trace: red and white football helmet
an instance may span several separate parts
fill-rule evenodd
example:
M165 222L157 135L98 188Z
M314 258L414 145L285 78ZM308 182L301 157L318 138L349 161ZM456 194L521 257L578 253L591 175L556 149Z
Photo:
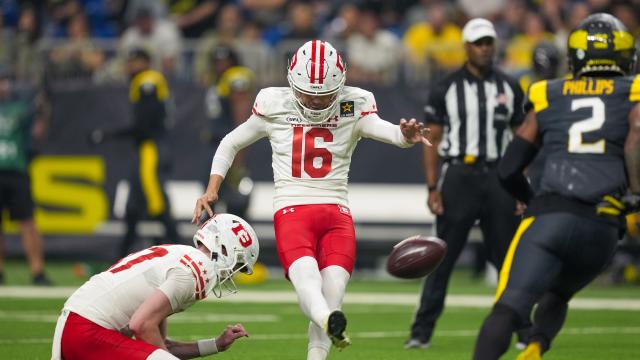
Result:
M216 214L204 223L196 233L193 239L196 248L200 242L211 251L218 279L216 284L213 288L213 292L216 297L221 297L225 293L236 293L237 289L232 277L237 272L252 274L254 265L258 258L259 252L259 245L258 238L254 230L244 219L232 214Z
M296 107L302 117L310 122L319 123L326 121L337 109L338 103L337 95L342 89L344 85L346 68L339 53L330 43L319 40L312 40L301 46L292 57L289 64L287 78L296 100ZM300 93L314 96L335 95L335 99L324 109L311 109L303 104L299 96Z

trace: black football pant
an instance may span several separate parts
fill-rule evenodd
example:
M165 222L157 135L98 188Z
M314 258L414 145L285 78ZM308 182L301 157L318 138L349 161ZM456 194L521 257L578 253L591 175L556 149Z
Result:
M128 254L137 237L136 227L139 221L143 219L157 220L163 224L165 231L164 237L154 237L154 242L158 244L169 243L179 243L179 239L176 224L170 213L170 206L168 197L164 189L164 181L168 176L170 166L166 161L166 156L153 141L146 141L139 145L136 164L130 177L130 190L127 202L125 218L126 226L126 233L119 252L120 259Z
M437 236L446 242L448 247L446 256L438 268L425 279L419 305L411 330L411 337L425 342L430 340L436 321L443 311L445 297L449 279L458 258L466 243L472 226L478 219L489 260L499 269L516 228L520 218L515 215L516 205L515 200L500 186L494 164L478 164L472 165L458 164L454 165L446 163L442 169L441 176L442 182L441 191L443 202L444 214L436 218Z
M497 302L481 328L475 347L474 359L479 360L497 359L508 349L512 332L527 322L534 304L538 303L531 331L531 340L540 342L544 351L548 349L553 339L559 331L565 319L568 301L599 274L609 262L616 248L618 236L618 227L609 223L568 213L551 213L523 219L506 256L504 266L501 272L496 295Z

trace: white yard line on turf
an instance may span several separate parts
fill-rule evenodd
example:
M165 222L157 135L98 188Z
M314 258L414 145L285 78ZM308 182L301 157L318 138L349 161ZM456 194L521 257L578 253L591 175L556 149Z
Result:
M237 313L215 314L189 313L178 313L170 317L171 323L200 323L223 322L251 322L268 323L281 321L281 317L273 314L241 314ZM44 322L56 323L58 318L58 314L52 314L41 311L30 311L13 310L9 311L0 311L0 321Z
M586 327L582 328L566 328L561 331L560 336L603 335L635 335L640 334L640 327ZM385 338L404 338L408 335L406 331L390 331L388 332L362 332L350 333L352 338L366 339ZM307 339L307 335L303 333L287 334L257 334L253 333L250 338L252 340L271 341L278 340L294 340L298 339L302 340ZM42 344L51 343L51 338L24 338L22 339L0 339L0 345L21 344ZM438 330L437 337L475 337L478 333L478 329L472 330ZM210 336L210 334L199 334L188 337L191 339L198 339Z
M416 306L419 299L417 293L352 293L345 295L345 304L376 305ZM206 301L219 301L235 303L297 303L297 295L292 291L257 291L243 290L239 293L221 298L209 297ZM571 301L570 307L573 309L594 310L640 310L640 299L624 298L578 298ZM37 287L23 287L9 286L0 288L0 298L30 298L34 299L45 298L66 298L72 294L75 288L69 287L53 287L49 288ZM446 299L446 307L486 308L492 306L495 297L486 295L449 295Z

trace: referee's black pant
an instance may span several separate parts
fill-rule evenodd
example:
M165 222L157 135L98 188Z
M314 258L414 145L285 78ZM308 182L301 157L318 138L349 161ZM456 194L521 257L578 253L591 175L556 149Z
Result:
M444 213L436 218L436 228L437 236L446 242L448 247L446 256L438 268L425 279L419 305L411 331L411 338L426 342L430 341L437 320L443 310L449 279L455 264L467 241L472 226L478 220L490 261L499 269L509 246L510 241L518 225L519 217L515 215L516 201L500 185L497 174L497 163L480 163L472 164L444 163L441 174L442 183L441 191Z

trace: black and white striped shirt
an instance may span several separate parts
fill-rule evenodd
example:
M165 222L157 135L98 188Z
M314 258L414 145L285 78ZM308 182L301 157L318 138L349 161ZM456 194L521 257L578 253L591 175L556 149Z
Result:
M490 161L496 161L505 149L512 136L511 128L519 126L523 120L524 114L522 107L523 93L520 87L516 81L495 68L485 79L479 79L474 76L464 67L439 81L431 90L425 110L427 124L439 124L444 126L443 138L439 148L439 154L446 159L470 157L475 160Z

